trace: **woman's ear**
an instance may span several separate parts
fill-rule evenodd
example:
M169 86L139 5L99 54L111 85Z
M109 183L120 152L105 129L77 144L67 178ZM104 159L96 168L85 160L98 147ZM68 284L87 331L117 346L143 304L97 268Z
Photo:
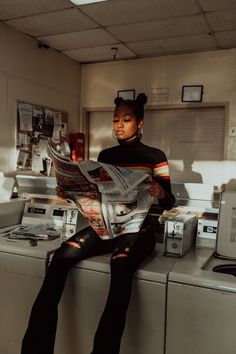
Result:
M141 128L143 124L143 120L140 120L138 123L138 128Z

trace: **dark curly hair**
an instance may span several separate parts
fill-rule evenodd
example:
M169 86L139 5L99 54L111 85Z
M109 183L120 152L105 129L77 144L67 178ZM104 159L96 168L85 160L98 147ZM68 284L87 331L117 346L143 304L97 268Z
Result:
M144 116L144 105L145 105L147 101L147 97L144 93L140 93L135 100L125 100L121 97L116 97L114 101L114 102L116 106L115 110L116 109L121 106L127 106L133 109L133 113L137 120L138 121L143 120Z

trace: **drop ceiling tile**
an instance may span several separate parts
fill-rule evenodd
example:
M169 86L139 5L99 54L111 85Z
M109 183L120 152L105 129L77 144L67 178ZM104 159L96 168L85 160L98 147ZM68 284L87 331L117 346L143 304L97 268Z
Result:
M234 0L198 0L200 5L204 11L212 11L229 9L234 8L236 7L236 1Z
M46 43L65 54L83 62L98 62L111 60L111 46L119 47L119 55L118 60L129 58L165 55L206 50L236 47L236 0L109 0L101 3L79 6L75 6L68 0L0 0L0 17L5 23ZM211 37L208 34L212 29L214 33Z
M217 32L215 35L218 41L222 48L227 48L236 47L236 30L232 31L222 32Z
M75 49L80 48L95 47L107 44L117 43L117 40L110 34L105 30L101 28L87 30L76 32L68 33L49 36L43 37L38 37L37 39L46 43L52 47L58 50L64 50Z
M33 36L41 36L53 34L71 32L91 28L95 28L99 26L96 23L90 19L77 8L75 8L39 15L26 17L18 19L6 21L7 24L14 27L18 30L26 33Z
M179 36L201 33L208 33L209 30L206 24L203 16L199 15L192 15L194 16L176 18L157 21L148 22L119 26L107 27L108 31L115 36L115 37L123 42L127 42L139 40L148 40L162 38L166 38L170 37Z
M210 26L212 27L213 31L223 31L232 30L236 29L236 8L234 9L222 11L206 13L206 17L209 22Z
M138 55L163 55L171 53L181 52L198 51L212 49L217 48L217 44L213 37L204 33L203 35L187 36L183 37L154 40L150 41L134 42L127 43L127 46Z
M0 19L3 20L22 17L22 16L26 16L53 11L64 9L68 8L73 6L69 0L26 0L0 0Z
M105 61L112 61L113 59L113 53L111 49L111 46L100 46L102 47L97 47L80 49L65 51L63 53L68 56L78 61L83 63ZM117 56L117 60L123 59L134 58L137 56L130 50L125 46L122 44L116 44L115 47L117 47L118 51Z
M112 1L107 1L99 3L81 6L81 10L103 26L110 26L114 25L148 21L157 19L174 17L188 15L196 14L200 12L200 10L195 0L124 0L114 0Z

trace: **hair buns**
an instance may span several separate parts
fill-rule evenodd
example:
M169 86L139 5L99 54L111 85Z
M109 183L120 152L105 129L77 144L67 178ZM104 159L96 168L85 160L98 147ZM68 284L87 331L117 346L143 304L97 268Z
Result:
M145 105L147 101L147 96L143 93L142 93L138 94L138 95L135 101L136 101L138 105L144 106Z
M117 106L121 105L124 101L125 100L121 97L116 97L114 101L115 105Z
M116 106L115 111L118 107L123 106L125 106L130 108L131 110L132 108L132 113L136 118L138 122L144 119L144 105L145 105L147 101L147 96L143 93L139 93L141 94L138 94L137 98L133 100L129 99L124 99L121 97L116 97L114 100L114 102Z
M121 105L122 104L127 103L132 101L134 103L132 104L137 104L139 106L143 106L145 105L147 101L147 97L144 93L140 93L135 100L125 100L121 97L119 97L119 96L115 98L114 102L117 107Z

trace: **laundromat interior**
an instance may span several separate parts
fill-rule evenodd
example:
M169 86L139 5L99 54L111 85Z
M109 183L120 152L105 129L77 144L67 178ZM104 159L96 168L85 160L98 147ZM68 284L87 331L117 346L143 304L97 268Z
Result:
M165 151L169 166L172 192L175 197L175 206L170 210L162 210L155 197L150 211L152 219L159 221L155 250L141 265L135 273L124 333L119 354L234 354L236 346L236 226L236 0L105 0L76 3L71 0L0 0L0 40L1 44L0 67L0 200L0 354L20 354L22 339L26 330L30 312L54 253L65 240L90 224L74 203L57 195L56 167L48 150L48 141L54 141L60 154L64 151L75 165L97 159L100 151L118 144L112 133L114 98L135 99L139 93L145 93L147 97L144 113L142 143ZM71 268L60 303L54 354L91 354L94 335L106 301L110 278L110 254L104 254L83 260ZM55 233L49 237L52 227Z

